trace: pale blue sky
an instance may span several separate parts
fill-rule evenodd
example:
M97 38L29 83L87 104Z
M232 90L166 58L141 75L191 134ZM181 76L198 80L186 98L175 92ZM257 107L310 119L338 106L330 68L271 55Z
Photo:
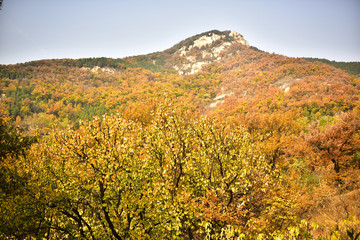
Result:
M51 0L4 0L2 10L0 10L0 64L10 64L42 59L64 58L107 57L115 58L149 53L164 50L190 36L214 29L223 30L234 30L240 32L250 44L268 52L273 52L293 57L317 57L340 61L360 61L360 0L197 0Z

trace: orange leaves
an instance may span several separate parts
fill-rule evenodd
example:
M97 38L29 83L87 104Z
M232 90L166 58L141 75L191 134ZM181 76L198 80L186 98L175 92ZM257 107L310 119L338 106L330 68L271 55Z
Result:
M233 47L234 54L205 67L198 74L183 76L173 73L154 73L148 70L128 66L140 66L136 59L117 63L124 66L117 70L101 68L90 69L61 66L59 62L45 61L41 63L27 66L26 76L15 80L1 79L5 96L0 96L1 115L8 116L8 110L18 122L31 129L49 129L53 122L61 124L52 136L46 137L44 130L44 141L33 148L23 171L32 175L30 186L37 201L43 201L52 225L58 227L51 230L66 229L70 236L92 237L100 239L117 237L137 239L142 238L204 238L206 233L213 233L220 238L224 231L233 231L233 238L241 231L266 234L283 228L292 222L300 180L294 178L319 173L325 168L334 168L348 185L358 181L356 175L360 156L358 80L350 78L346 73L329 66L243 48ZM206 116L205 106L216 102L221 95L222 104L218 104L212 118ZM76 127L64 129L68 122L77 123L79 119L93 119L79 123ZM115 62L110 59L85 60L89 63ZM354 109L354 114L346 114L336 122L339 114ZM311 121L319 121L318 125L305 131ZM140 57L144 64L152 63L148 56ZM73 66L84 60L66 63ZM321 181L319 175L309 181ZM299 137L302 130L304 138Z
M338 179L345 178L353 171L359 168L359 163L358 154L360 150L360 117L351 113L343 114L337 123L330 126L326 126L323 130L313 125L308 134L305 135L305 139L307 143L317 155L319 157L314 159L313 160L312 164L316 166L327 165L332 165Z
M152 118L151 114L156 107L156 103L151 101L147 101L145 104L145 102L135 103L129 104L129 105L125 110L123 117L128 120L135 121L133 122L138 122L144 125L148 125L151 122Z

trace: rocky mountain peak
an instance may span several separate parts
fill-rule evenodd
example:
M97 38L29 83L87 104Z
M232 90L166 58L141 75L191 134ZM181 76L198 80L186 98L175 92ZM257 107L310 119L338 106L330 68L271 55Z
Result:
M246 47L249 47L249 44L244 38L241 34L235 31L222 31L215 30L206 32L189 38L181 42L170 49L175 55L179 56L179 58L176 62L173 68L179 72L179 74L193 74L201 70L202 66L213 62L221 59L222 54L232 46L235 44L239 44Z
M231 37L235 40L234 41L238 42L244 45L249 46L249 44L244 38L241 34L235 31L231 31L229 35Z

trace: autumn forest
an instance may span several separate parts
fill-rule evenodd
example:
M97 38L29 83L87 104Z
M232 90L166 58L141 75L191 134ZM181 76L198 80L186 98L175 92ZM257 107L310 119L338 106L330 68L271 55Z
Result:
M42 60L13 65L0 65L0 239L360 239L360 63L331 62L325 59L292 58L262 51L246 43L238 33L215 30L191 37L162 52L119 59L101 58Z

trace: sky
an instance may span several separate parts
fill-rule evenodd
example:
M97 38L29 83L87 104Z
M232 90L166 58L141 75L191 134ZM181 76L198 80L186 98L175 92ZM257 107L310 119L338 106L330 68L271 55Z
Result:
M164 50L187 38L200 33L212 30L233 30L242 34L249 44L267 52L276 53L292 57L315 57L338 61L360 61L360 0L170 0L16 0L3 0L3 5L0 11L0 64L12 64L44 59L102 57L120 58L128 56L140 55Z

